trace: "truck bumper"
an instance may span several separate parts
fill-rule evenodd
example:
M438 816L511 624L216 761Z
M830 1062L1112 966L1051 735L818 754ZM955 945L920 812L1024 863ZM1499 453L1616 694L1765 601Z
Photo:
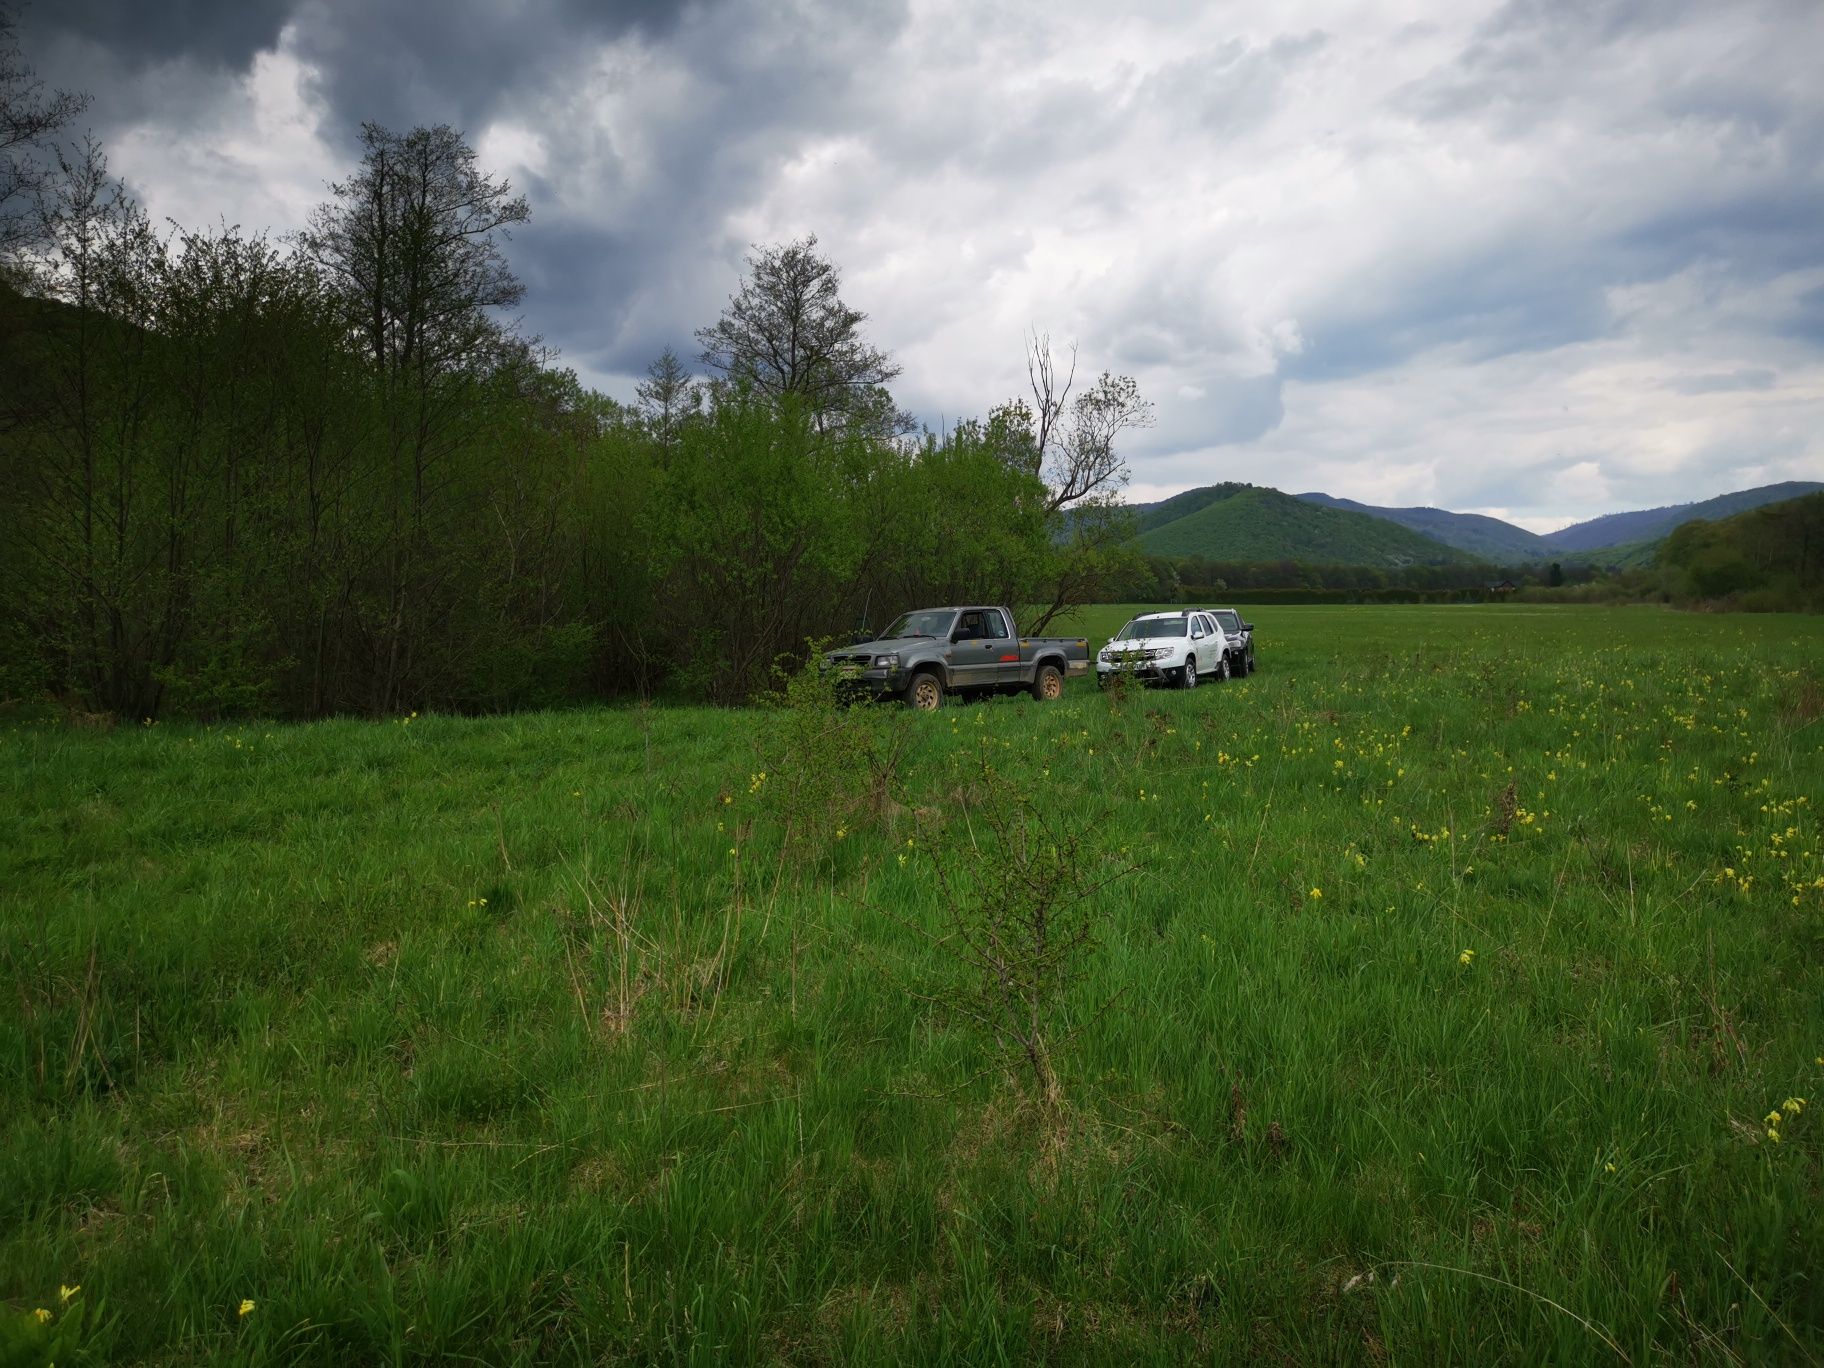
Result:
M1127 663L1107 665L1098 662L1096 669L1098 685L1104 684L1111 678L1117 676L1135 679L1144 682L1163 682L1183 666L1155 662Z
M893 670L869 668L860 670L839 671L835 689L839 695L847 699L856 700L870 699L877 700L889 698L904 691L910 676L902 669Z

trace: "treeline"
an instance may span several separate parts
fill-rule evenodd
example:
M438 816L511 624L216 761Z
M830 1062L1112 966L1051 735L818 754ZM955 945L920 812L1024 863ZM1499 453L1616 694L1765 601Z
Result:
M1824 494L1816 494L1756 508L1725 519L1687 522L1674 530L1660 547L1657 562L1658 577L1665 594L1673 601L1718 603L1751 611L1824 611Z
M698 378L667 350L630 406L589 391L500 315L521 297L503 246L529 211L447 127L399 133L368 125L361 164L296 236L279 243L232 229L161 236L89 147L42 180L29 248L8 253L1 297L0 698L48 695L127 718L511 709L634 692L735 701L766 685L780 657L921 602L984 598L1067 609L1128 563L1103 508L1125 476L1115 437L1149 416L1131 381L1106 376L1078 392L1034 338L1034 396L936 436L913 436L886 388L899 369L868 343L815 239L757 250L724 316L697 334L710 374Z
M1404 595L1419 594L1445 595L1440 601L1454 601L1449 595L1485 593L1490 584L1506 581L1517 586L1589 583L1601 577L1591 566L1551 565L1501 566L1478 564L1416 565L1392 568L1307 563L1289 559L1266 562L1218 561L1196 556L1147 556L1108 582L1111 601L1194 602L1224 593L1309 591L1322 596L1300 601L1319 602L1378 601L1416 602L1425 600Z
M1488 587L1443 589L1385 588L1364 588L1358 589L1305 587L1230 589L1225 587L1189 585L1183 588L1177 601L1186 604L1228 605L1237 604L1273 605L1362 604L1434 604L1481 603L1506 597L1505 591L1491 591Z

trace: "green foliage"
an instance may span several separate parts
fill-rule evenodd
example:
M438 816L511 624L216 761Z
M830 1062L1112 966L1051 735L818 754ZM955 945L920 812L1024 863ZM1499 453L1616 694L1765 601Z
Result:
M19 326L0 335L21 379L15 398L21 420L0 439L22 478L0 495L9 594L0 603L0 641L22 646L0 677L22 695L44 686L126 718L503 710L626 692L740 701L767 687L773 662L805 641L926 602L975 599L1067 605L1091 595L1130 555L1088 520L1062 543L1045 484L1010 447L1017 437L1000 419L906 446L867 423L830 424L801 397L722 385L703 403L674 363L638 417L543 365L482 318L412 340L382 326L380 353L351 344L347 271L233 233L182 236L167 253L97 166L63 227L74 264L58 286L65 307L0 299ZM355 251L363 240L342 209L317 226L313 251ZM497 257L464 267L499 294Z
M511 710L623 693L744 701L767 687L774 662L806 641L939 599L1043 604L1032 630L1132 569L1118 513L1096 504L1126 478L1116 436L1151 419L1134 381L1106 374L1066 407L1068 380L1039 415L1015 403L916 444L885 385L900 369L865 338L814 238L757 251L724 319L698 335L719 378L700 386L668 349L654 364L635 411L586 390L497 312L523 296L503 246L531 209L446 125L396 133L369 122L361 127L362 163L284 247L233 229L160 238L92 143L41 185L43 260L0 291L0 363L8 377L0 449L11 477L0 496L0 696L53 694L75 715L144 719Z
M107 1361L92 1351L93 1324L101 1309L77 1289L65 1286L57 1296L44 1299L51 1304L24 1309L0 1308L0 1368L56 1368L57 1364L78 1365Z
M1683 523L1660 545L1657 559L1665 589L1674 600L1729 601L1762 610L1824 611L1824 494L1810 494L1797 499L1758 507L1718 522L1694 521Z

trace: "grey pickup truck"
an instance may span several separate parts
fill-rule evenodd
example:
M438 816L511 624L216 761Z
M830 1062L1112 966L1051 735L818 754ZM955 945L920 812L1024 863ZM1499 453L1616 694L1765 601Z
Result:
M934 710L942 705L947 694L970 696L1026 691L1042 702L1060 697L1065 678L1083 675L1089 670L1088 640L1081 638L1023 637L1016 635L1012 614L1003 606L958 606L915 610L901 616L880 637L826 653L825 662L851 690L880 699L897 697L916 710Z

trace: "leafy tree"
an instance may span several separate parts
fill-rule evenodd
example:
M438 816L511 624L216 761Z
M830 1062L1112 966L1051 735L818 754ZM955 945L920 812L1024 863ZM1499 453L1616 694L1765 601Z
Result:
M768 683L779 656L801 650L806 638L826 635L862 559L861 531L846 493L875 451L859 433L820 436L795 399L772 405L751 394L716 404L703 422L685 425L674 453L662 468L645 522L631 530L647 545L646 562L657 581L650 635L661 640L690 688L720 702L737 702Z
M1126 483L1126 463L1115 447L1121 433L1153 425L1153 409L1132 377L1103 372L1089 388L1070 398L1075 385L1076 354L1073 346L1067 366L1053 356L1049 336L1037 333L1028 340L1027 367L1033 404L1018 399L994 411L1010 457L1024 462L1047 484L1049 510L1057 513L1089 500L1110 501Z
M1019 398L995 410L989 425L1003 458L1021 466L1044 484L1046 513L1053 519L1054 564L1034 593L1043 606L1028 630L1037 634L1074 606L1103 597L1111 584L1134 576L1141 567L1132 546L1133 517L1117 500L1127 480L1127 467L1116 441L1124 432L1152 425L1153 410L1133 378L1103 372L1089 388L1073 396L1076 362L1074 347L1066 364L1054 356L1048 335L1035 334L1028 340L1027 365L1032 404Z
M371 122L362 124L363 160L354 177L330 186L334 199L316 210L298 241L305 252L340 283L355 326L375 364L385 373L426 375L486 361L507 329L487 311L512 306L523 297L523 287L506 262L501 246L513 227L529 219L528 201L478 169L474 152L450 126L420 127L402 135Z
M702 362L721 374L726 389L748 389L775 401L794 396L819 433L855 428L882 436L910 432L913 420L893 405L884 387L901 373L899 365L864 339L860 330L867 316L841 301L839 268L817 252L817 238L813 234L800 241L756 249L747 259L748 275L716 323L697 332Z
M368 507L385 523L385 552L351 588L349 603L363 630L369 710L390 711L417 690L454 688L469 667L432 643L452 641L447 626L472 584L473 556L462 548L489 481L512 473L478 469L476 462L500 462L492 428L538 364L530 345L492 312L519 302L524 289L504 257L503 242L530 215L526 199L480 169L472 148L449 126L421 127L401 134L371 122L362 126L363 159L355 175L331 186L333 199L316 210L297 244L334 284L350 332L359 337L377 384L382 437Z
M674 438L678 425L701 408L701 395L694 378L669 346L648 366L647 377L636 388L641 413L652 431L662 444L669 445Z

